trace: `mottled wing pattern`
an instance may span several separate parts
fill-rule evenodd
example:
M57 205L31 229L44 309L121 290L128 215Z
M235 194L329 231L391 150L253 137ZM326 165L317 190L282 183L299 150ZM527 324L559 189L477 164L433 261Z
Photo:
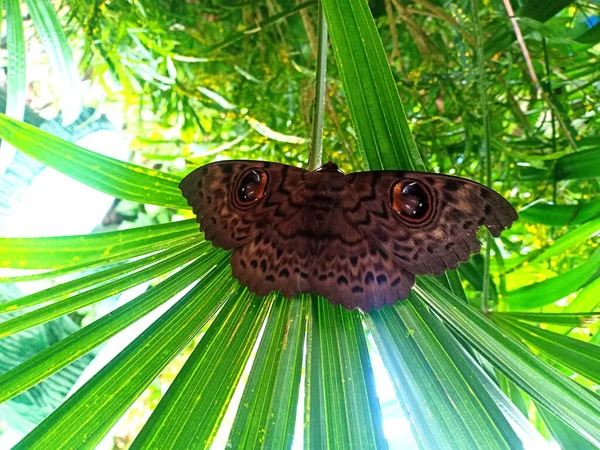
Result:
M311 243L304 238L299 236L294 238L283 238L279 235L278 230L274 228L259 235L247 244L234 250L231 256L232 275L253 292L260 296L264 296L273 291L280 291L286 297L292 297L299 293L311 292L311 287L308 279L312 260L310 247Z
M406 270L392 258L384 258L376 241L369 236L364 235L342 215L335 223L343 239L334 239L323 241L318 249L317 258L315 258L310 278L310 283L313 291L329 299L330 303L343 305L346 309L353 309L358 308L364 311L396 303L397 299L406 299L415 281L414 275Z
M303 178L308 172L303 169L281 164L256 161L228 161L208 164L193 171L182 180L179 186L184 196L196 215L201 231L204 231L206 239L212 241L214 246L226 249L232 249L244 245L283 219L288 212L282 210L289 199L291 194L302 182ZM269 176L265 198L248 208L238 208L233 198L243 175L253 168L267 172Z
M482 247L476 236L480 226L486 226L493 236L497 237L518 218L516 211L504 198L489 188L472 181L456 177L428 173L397 171L375 171L348 174L347 178L353 194L345 211L349 219L363 234L376 237L376 243L379 251L413 274L440 274L449 269L456 269L459 263L468 261L471 253L478 253ZM412 219L397 213L392 207L395 184L402 182L404 186L415 181L427 203L424 207L423 217Z
M307 272L313 258L309 257L311 241L298 234L298 227L302 225L301 213L303 204L299 203L292 204L297 192L302 190L306 170L275 163L252 161L231 161L214 163L198 168L183 179L179 186L195 214L206 239L212 241L214 246L233 250L231 257L232 275L258 295L265 295L272 291L280 291L288 298L298 293L310 291ZM249 170L264 170L268 175L268 184L264 198L247 208L237 207L233 197L241 179Z

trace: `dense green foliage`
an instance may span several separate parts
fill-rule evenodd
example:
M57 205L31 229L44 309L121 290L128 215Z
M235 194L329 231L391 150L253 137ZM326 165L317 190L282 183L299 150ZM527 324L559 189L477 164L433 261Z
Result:
M503 1L382 0L322 0L332 42L326 78L324 156L332 158L346 171L387 168L423 169L466 177L489 184L519 210L520 220L497 241L480 236L490 249L443 278L421 277L408 301L367 314L346 311L307 295L289 302L274 294L261 301L240 288L230 275L226 254L203 242L178 190L177 181L193 167L219 159L262 159L307 166L316 71L317 3L286 0L243 3L214 1L99 1L68 0L60 14L63 30L49 7L34 7L25 27L37 31L64 86L74 82L65 33L89 85L102 92L87 103L122 117L132 138L135 166L95 155L6 116L0 116L0 137L29 155L89 185L125 200L165 208L160 221L179 213L189 220L79 237L0 240L0 268L52 269L32 278L48 278L93 267L103 270L0 305L0 314L41 306L0 323L0 339L77 310L150 279L154 286L113 313L99 319L0 376L0 402L7 401L65 367L173 297L199 278L199 282L21 442L20 448L88 447L98 443L143 391L195 337L202 336L179 375L133 443L134 448L210 447L219 431L248 361L252 364L228 439L235 448L288 448L299 436L294 427L300 413L305 448L318 448L326 442L338 448L386 448L371 356L379 352L419 446L473 448L485 441L491 448L515 448L540 438L555 439L568 449L600 444L600 403L595 393L600 382L597 311L600 306L600 139L597 5L593 2L534 0L513 3L524 45L518 42ZM10 58L7 114L20 119L24 78ZM14 0L5 1L9 55L24 52ZM76 111L80 101L63 87L59 100L63 111Z

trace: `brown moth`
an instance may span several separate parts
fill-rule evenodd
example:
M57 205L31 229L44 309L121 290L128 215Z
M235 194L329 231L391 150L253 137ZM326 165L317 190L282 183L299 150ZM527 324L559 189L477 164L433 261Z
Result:
M313 171L276 163L253 161L229 161L209 164L192 171L178 185L196 215L201 229L214 246L231 250L232 275L260 297L279 290L286 298L305 292L313 292L349 309L359 308L364 311L392 304L407 297L417 275L442 273L459 265L482 248L475 234L483 224L495 238L518 218L516 211L501 195L478 183L457 177L428 173L386 170L344 174L332 161Z

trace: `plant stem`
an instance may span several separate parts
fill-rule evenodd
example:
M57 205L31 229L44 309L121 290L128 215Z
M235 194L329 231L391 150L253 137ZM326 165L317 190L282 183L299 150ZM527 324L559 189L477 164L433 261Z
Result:
M308 170L314 170L322 165L322 139L324 120L325 94L326 86L326 74L328 38L327 25L322 5L319 0L318 7L318 36L317 59L315 97L312 121L312 134L309 155Z
M546 38L543 38L542 40L546 73L546 91L549 97L552 94L551 73L547 48L546 42ZM552 145L553 153L557 152L556 130L554 110L550 108L551 119L552 141ZM553 195L552 200L554 205L556 205L557 197L557 183L556 178L553 173ZM555 237L555 228L551 226L551 236L553 240Z
M491 167L491 125L488 107L487 84L485 74L485 63L483 55L483 46L481 28L479 20L478 0L470 0L476 37L476 57L479 79L480 103L482 118L484 129L484 134L482 143L485 160L484 159L485 173L485 184L491 187L492 182ZM486 239L483 274L483 288L482 311L487 314L491 309L489 303L489 280L491 249L491 237L488 232Z
M509 0L503 0L507 13L511 21L518 42L528 69L530 77L535 84L537 93L547 102L553 114L556 114L556 118L563 129L568 142L575 151L577 151L578 147L569 129L565 120L561 115L553 101L550 90L549 93L543 90L538 78L533 67L532 61L515 15Z

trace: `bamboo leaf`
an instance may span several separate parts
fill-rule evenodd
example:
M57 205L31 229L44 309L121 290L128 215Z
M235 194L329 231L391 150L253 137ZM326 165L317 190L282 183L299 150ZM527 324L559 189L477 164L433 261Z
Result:
M593 163L600 159L600 147L591 149L578 151L561 157L545 168L541 169L526 166L521 168L521 178L524 180L536 181L537 180L546 180L552 178L558 181L562 180L581 179L596 178L600 177L600 167Z
M593 311L597 309L600 304L600 277L592 281L581 289L576 298L565 308L565 312L588 311Z
M530 222L553 226L579 225L596 218L600 217L600 199L596 199L588 202L581 202L575 205L562 205L538 202L520 210L519 213L519 218Z
M568 249L581 244L596 235L600 233L600 217L590 221L568 232L555 241L555 242L532 260L530 264L539 263L560 254Z
M597 44L600 40L600 26L596 25L591 28L581 35L576 38L576 41L585 44L592 44L590 45Z
M533 309L550 304L563 298L582 287L594 274L598 269L600 262L600 250L598 248L588 260L574 269L543 281L535 283L507 292L505 300L512 310L524 309Z
M138 166L95 153L42 131L31 125L19 122L0 113L0 137L20 150L41 162L89 186L118 198L139 202L177 208L189 209L178 188L179 177L167 173Z
M42 238L0 238L0 267L23 269L45 269L54 268L72 270L90 262L101 260L116 261L141 254L164 249L167 244L174 245L185 239L198 238L198 226L193 219L179 222L135 228L125 230L85 235Z
M316 5L316 0L309 0L272 16L260 22L251 28L240 31L235 33L226 39L219 43L204 49L204 52L209 53L222 49L234 43L243 39L249 35L260 31L266 27L300 11L301 10Z
M79 117L81 110L81 99L79 93L79 75L69 46L59 21L50 2L46 0L27 0L26 4L32 17L38 34L55 72L55 83L58 89L62 115L64 124L68 124L74 121Z
M596 178L600 178L600 165L593 163L600 160L600 148L596 148L592 149L580 151L561 157L557 161L554 169L555 171L555 176L557 180Z
M545 22L552 18L559 12L571 4L573 0L530 0L522 3L520 8L516 11L516 15L520 17L524 17L541 22ZM506 49L516 38L514 31L510 26L508 19L501 24L502 26L493 30L491 34L492 37L485 42L485 58L488 59L496 53Z

